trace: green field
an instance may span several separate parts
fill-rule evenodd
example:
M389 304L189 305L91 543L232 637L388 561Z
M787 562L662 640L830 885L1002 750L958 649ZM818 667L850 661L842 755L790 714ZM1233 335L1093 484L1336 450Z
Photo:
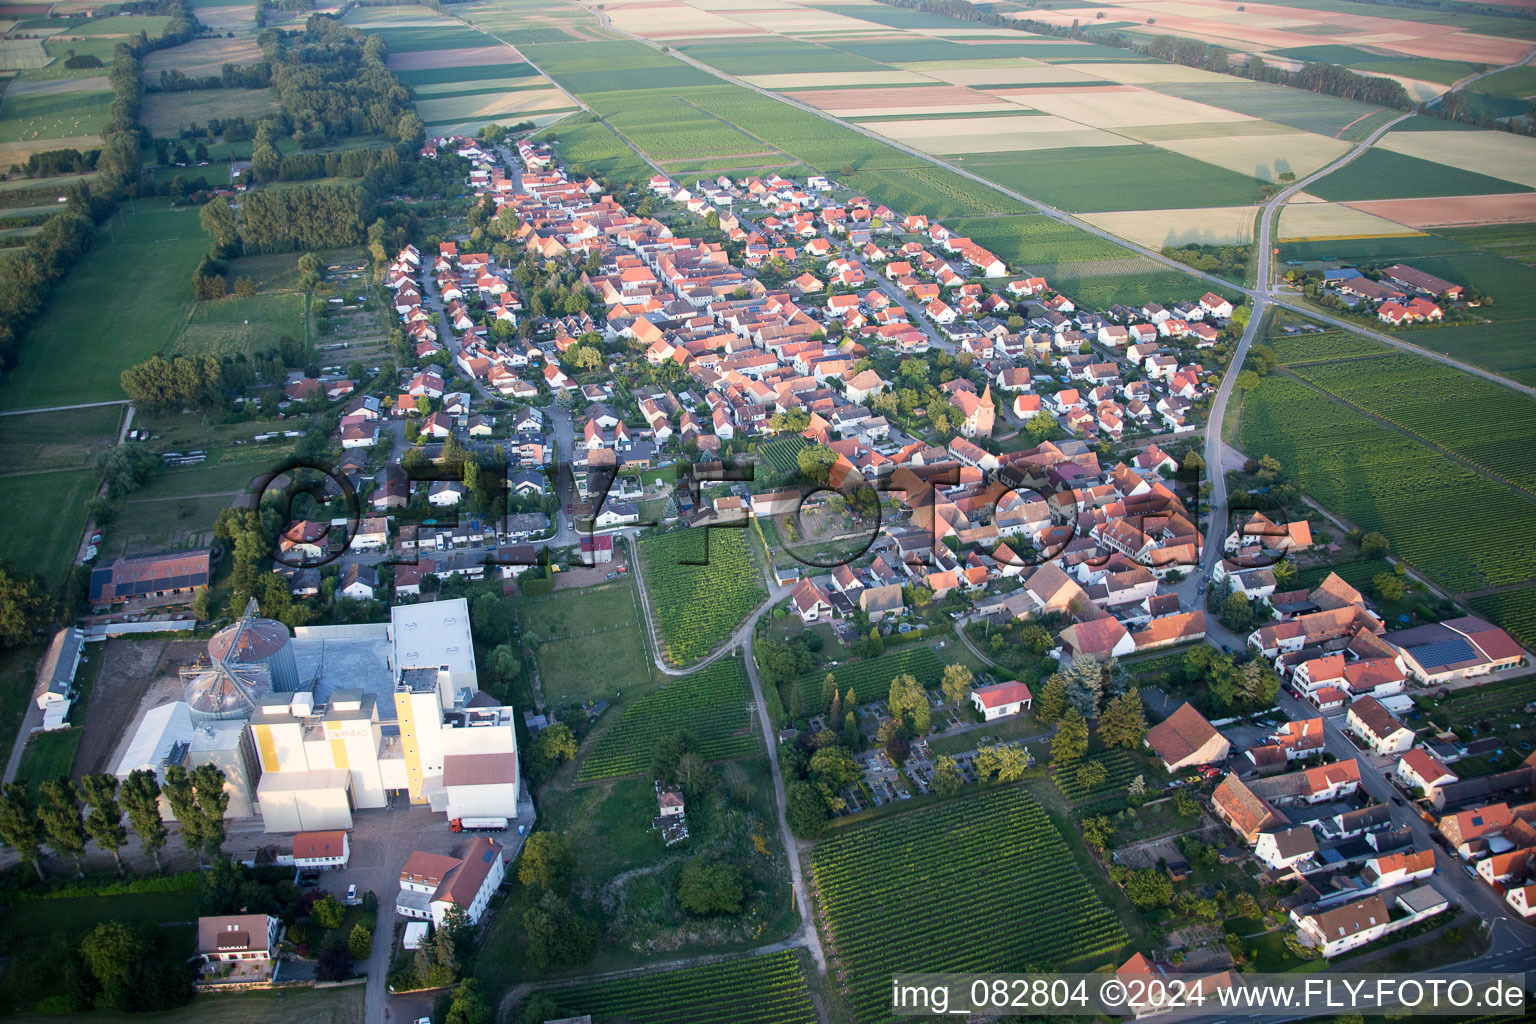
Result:
M618 721L612 724L583 756L577 779L584 782L621 776L648 770L657 741L684 730L695 739L697 751L708 760L733 759L752 756L759 748L747 705L750 698L744 669L738 657L727 657L686 677L670 680L662 687L625 705Z
M1233 81L1229 82L1161 83L1149 87L1159 92L1223 108L1314 133L1336 137L1348 126L1381 109L1368 104L1270 83Z
M811 713L825 713L827 708L821 697L826 674L834 675L836 687L850 711L854 705L847 703L847 695L852 691L859 706L887 698L893 678L902 674L911 674L926 688L938 687L944 665L927 644L884 653L874 658L842 664L833 669L811 673L799 681L804 707Z
M473 29L456 24L446 24L441 26L414 25L391 28L372 28L367 30L369 34L382 37L392 53L403 53L447 49L476 48L495 43L485 35Z
M678 531L646 537L639 544L651 612L659 627L664 654L673 665L684 665L702 658L730 636L745 617L767 596L756 561L748 546L745 529L714 529L705 531ZM684 564L690 560L706 564Z
M1130 262L1138 263L1147 268L1129 273L1103 273L1096 264L1079 262L1036 267L1055 289L1071 297L1081 308L1102 309L1117 303L1138 307L1149 300L1164 303L1197 298L1205 289L1205 284L1185 273L1161 268L1159 264L1144 259Z
M1262 199L1262 181L1152 145L1105 147L1081 147L968 157L966 167L1001 185L1069 212L1088 212L1246 205Z
M815 42L782 38L766 38L762 42L742 43L697 43L679 47L687 55L731 75L742 76L779 73L881 70L884 64Z
M218 300L197 302L184 328L171 348L177 354L247 355L277 348L281 337L287 335L303 341L308 337L303 295L295 292L276 292L244 297L230 296Z
M210 118L226 119L244 117L254 120L279 110L276 89L227 89L220 88L148 94L145 98L140 122L157 137L175 137L182 128L206 123Z
M530 65L525 63L511 64L481 65L458 67L398 70L393 73L404 84L411 88L501 78L515 78L537 76L537 71Z
M547 596L520 598L516 603L524 647L536 660L545 699L558 706L567 701L612 699L615 690L640 688L651 676L650 656L643 631L645 625L630 579L589 587L559 590ZM593 665L603 665L602 673L593 672Z
M1294 260L1361 261L1387 263L1450 252L1465 251L1465 245L1437 234L1419 235L1371 236L1310 241L1281 241L1281 260Z
M91 468L96 457L115 439L125 406L112 405L93 408L13 416L0 420L0 466L9 471L24 469L29 473Z
M1437 163L1378 148L1371 148L1354 160L1308 187L1308 192L1326 200L1341 202L1375 199L1418 198L1441 196L1515 193L1533 191L1529 187L1461 168Z
M953 220L946 223L946 227L981 244L1012 266L1018 266L1125 258L1133 255L1130 251L1109 241L1043 215L1034 214L1021 216Z
M1090 970L1111 959L1128 939L1122 925L1082 873L1066 839L1036 801L1021 789L996 791L853 828L818 843L811 858L817 894L856 1019L861 1023L890 1020L890 978L893 973L1052 970L1075 964Z
M65 729L36 733L28 739L18 766L17 780L34 786L48 780L70 775L83 733L83 728L74 727Z
M1527 649L1536 648L1536 587L1506 591L1471 599L1467 602L1475 613L1500 625L1514 636Z
M1501 71L1480 80L1475 84L1478 91L1522 98L1528 98L1536 94L1536 67L1528 65Z
M1358 356L1384 354L1388 351L1386 347L1358 336L1340 331L1330 331L1320 334L1273 337L1266 342L1275 352L1283 365L1296 366L1312 362L1323 362Z
M1379 358L1293 367L1294 373L1329 393L1409 431L1492 474L1509 481L1536 496L1536 400L1464 372L1412 355L1384 355Z
M191 297L191 274L208 245L195 209L173 210L165 202L140 200L121 207L96 245L55 288L37 326L20 343L16 366L0 383L0 407L11 409L119 399L123 397L119 372L161 350L181 331Z
M113 95L111 91L66 91L49 93L6 94L0 102L0 142L28 142L40 139L62 139L99 134L108 122Z
M591 1015L594 1021L623 1021L627 1024L814 1024L818 1020L802 966L793 952L787 951L673 971L648 973L624 979L549 991L564 1015Z
M0 502L8 510L6 530L0 532L0 555L27 570L41 573L54 585L61 583L73 563L86 521L84 505L95 494L98 482L96 471L87 469L20 476L0 476Z
M70 899L39 900L12 904L6 907L6 939L11 950L26 951L0 975L0 1009L13 1011L32 1007L39 1000L58 991L59 968L68 946L101 922L115 920L150 936L156 958L179 963L192 954L195 943L196 892L179 892L120 895Z
M90 1012L89 1019L95 1024L134 1024L150 1018L158 1024L321 1024L364 1024L364 985L319 989L301 987L242 993L220 993L199 995L187 1006L147 1018L142 1014L127 1014L100 1009ZM60 1018L56 1015L27 1014L14 1018L29 1024L55 1024Z
M1255 457L1271 454L1282 462L1286 475L1320 503L1366 530L1378 530L1388 537L1396 554L1454 593L1528 581L1536 572L1536 501L1483 476L1388 426L1379 425L1302 382L1273 375L1244 399L1240 432L1242 449Z
M1145 773L1146 764L1126 750L1115 749L1090 755L1077 762L1052 766L1052 780L1065 798L1073 804L1080 804L1115 794L1121 794L1136 775ZM1087 787L1077 777L1077 769L1087 762L1098 763L1106 769L1106 780L1097 786Z

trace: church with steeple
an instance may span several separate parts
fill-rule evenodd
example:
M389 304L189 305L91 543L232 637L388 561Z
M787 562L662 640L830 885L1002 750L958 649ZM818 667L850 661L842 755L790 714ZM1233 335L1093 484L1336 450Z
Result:
M951 402L964 414L964 419L959 428L960 433L967 437L986 437L992 435L995 418L995 408L989 382L980 396L970 389L958 389L951 397Z

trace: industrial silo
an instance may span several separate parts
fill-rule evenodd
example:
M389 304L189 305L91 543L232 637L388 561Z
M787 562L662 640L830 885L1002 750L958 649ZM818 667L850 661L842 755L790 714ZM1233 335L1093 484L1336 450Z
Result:
M256 606L253 600L240 621L219 631L208 643L208 652L214 664L223 664L230 668L260 666L265 667L271 690L275 692L292 692L301 689L292 643L292 634L287 626L275 620L256 617Z
M247 719L259 707L262 696L272 691L267 666L263 664L241 665L215 661L211 665L201 664L185 668L181 671L184 699L189 707L194 724L233 719Z

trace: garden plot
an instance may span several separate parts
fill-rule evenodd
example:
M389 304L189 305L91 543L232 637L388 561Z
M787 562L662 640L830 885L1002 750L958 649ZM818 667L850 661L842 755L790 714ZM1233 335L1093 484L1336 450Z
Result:
M1409 236L1423 234L1417 230L1365 211L1341 204L1325 203L1286 204L1282 209L1279 222L1278 238L1281 242L1311 239L1332 239L1371 236Z
M1125 211L1083 214L1080 219L1148 248L1194 244L1229 245L1251 243L1257 209L1254 205L1202 209Z
M1057 116L1031 116L892 121L881 122L874 126L883 135L936 154L1007 152L1082 147L1108 147L1137 144L1132 140L1077 124Z
M1157 145L1234 172L1249 174L1262 180L1277 182L1282 173L1291 172L1301 179L1327 165L1349 150L1351 144L1311 133L1298 132L1283 134L1237 134L1221 137L1159 141L1147 140L1153 145Z
M1466 169L1536 188L1536 140L1503 132L1485 131L1427 132L1392 132L1375 145L1379 148L1448 166Z

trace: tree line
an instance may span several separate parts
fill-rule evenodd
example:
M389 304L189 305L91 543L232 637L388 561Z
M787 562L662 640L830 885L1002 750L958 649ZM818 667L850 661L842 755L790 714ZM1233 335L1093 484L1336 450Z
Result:
M152 771L137 770L122 781L103 773L88 774L77 784L65 776L38 784L36 794L24 783L8 783L0 791L0 837L17 854L19 861L32 867L40 882L47 882L41 866L42 848L46 844L56 856L72 858L78 878L84 875L81 859L89 842L112 854L120 876L123 872L121 850L128 843L129 829L122 824L125 815L143 850L154 858L158 870L169 833L160 814L159 801L163 794L181 826L181 840L187 851L198 859L219 857L226 835L223 821L229 798L224 789L225 775L218 767L204 763L189 770L178 764L167 768L163 787Z

